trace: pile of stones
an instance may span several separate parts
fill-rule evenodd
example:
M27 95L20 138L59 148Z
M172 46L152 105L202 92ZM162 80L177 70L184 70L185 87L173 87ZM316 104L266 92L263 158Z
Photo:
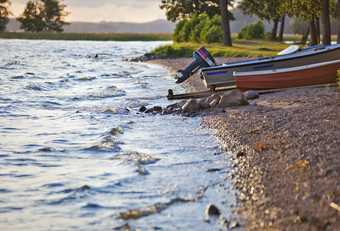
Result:
M216 93L206 98L184 100L174 104L172 104L164 108L159 106L155 106L151 108L147 108L143 106L139 109L138 113L157 114L180 114L186 116L195 116L197 112L208 109L217 107L221 108L239 106L247 105L249 104L248 100L252 100L259 97L259 93L255 91L250 91L243 93L236 89L235 90L227 91L222 95L216 94Z

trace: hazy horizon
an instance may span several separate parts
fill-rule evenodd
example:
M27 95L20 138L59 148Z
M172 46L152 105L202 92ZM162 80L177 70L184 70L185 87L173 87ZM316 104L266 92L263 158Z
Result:
M161 19L166 19L165 12L159 8L161 1L159 0L123 0L125 1L117 0L81 0L83 1L75 0L65 0L60 2L68 6L65 9L66 12L71 12L71 14L66 17L66 21L73 22L90 22L97 23L105 21L108 22L128 22L141 23L150 22ZM24 11L26 4L29 0L11 0L12 4L10 9L13 13L13 18L19 17Z

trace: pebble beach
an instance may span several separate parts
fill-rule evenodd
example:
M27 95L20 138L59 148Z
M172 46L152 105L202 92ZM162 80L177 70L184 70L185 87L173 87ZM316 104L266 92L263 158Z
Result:
M211 109L201 112L202 126L216 130L216 135L224 143L226 151L233 153L234 171L228 176L234 180L234 188L238 190L238 208L235 213L240 215L240 225L234 230L339 230L340 224L340 158L340 92L338 88L325 85L324 87L316 88L291 89L284 91L262 95L257 99L253 100L250 105L238 107ZM177 59L159 59L146 61L162 65L175 74L177 70L184 69L192 62L194 58L181 58ZM202 80L195 74L182 85L194 91L201 91L206 90ZM247 58L216 58L217 64L239 61Z

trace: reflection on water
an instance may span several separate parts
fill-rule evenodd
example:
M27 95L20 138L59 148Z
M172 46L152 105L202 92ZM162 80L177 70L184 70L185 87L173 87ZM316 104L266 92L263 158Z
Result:
M165 97L169 88L183 92L165 69L153 64L127 62L122 60L144 54L165 42L119 42L57 41L0 40L0 223L1 230L107 230L122 227L132 227L144 230L156 229L171 230L214 230L217 222L206 222L204 212L207 204L214 203L222 209L222 214L225 218L232 216L230 205L235 200L229 183L225 180L228 168L227 154L221 152L220 145L210 132L199 127L199 118L186 118L179 116L146 115L136 113L141 106L154 105L164 106L168 104ZM217 168L222 171L208 171Z

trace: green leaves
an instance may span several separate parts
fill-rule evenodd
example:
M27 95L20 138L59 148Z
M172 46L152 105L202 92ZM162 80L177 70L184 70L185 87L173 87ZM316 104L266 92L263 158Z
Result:
M34 32L49 31L61 32L63 31L62 27L70 23L65 22L63 18L70 13L64 11L66 5L59 3L62 1L54 0L41 0L39 1L29 1L26 5L25 9L22 15L17 19L21 24L21 29L28 31Z
M9 9L9 7L11 4L12 3L8 0L0 0L0 32L3 32L6 28L6 26L9 21L8 17L11 13Z
M173 40L176 42L187 42L208 43L222 43L222 24L220 15L215 15L211 20L205 12L199 15L196 12L191 19L185 19L179 22L176 26L173 36Z

